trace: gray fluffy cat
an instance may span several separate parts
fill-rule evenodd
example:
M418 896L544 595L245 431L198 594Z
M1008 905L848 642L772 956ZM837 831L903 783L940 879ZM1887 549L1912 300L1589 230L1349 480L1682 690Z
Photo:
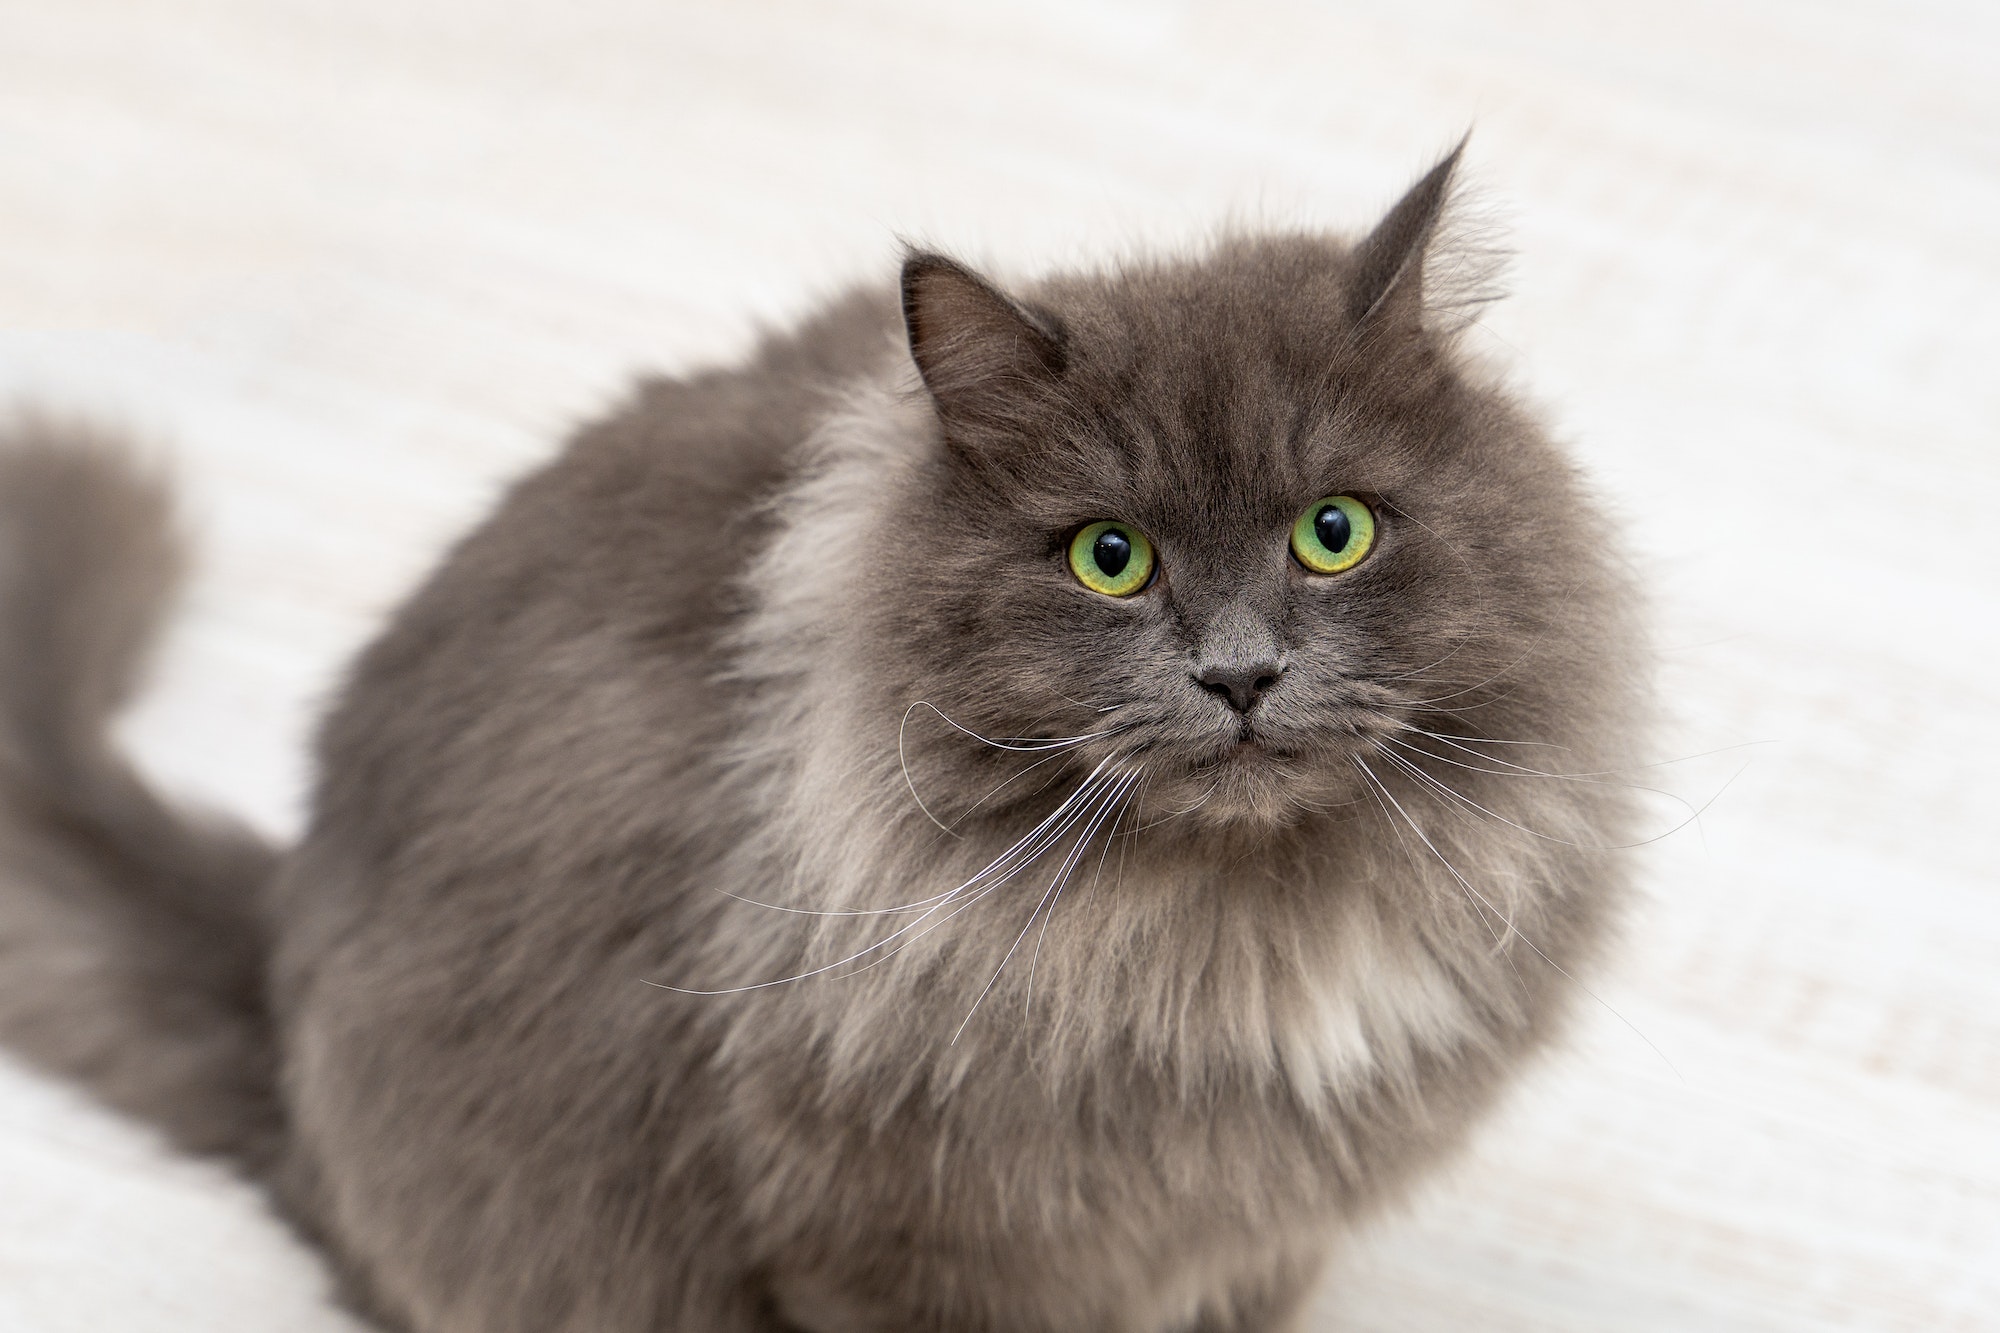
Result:
M164 806L106 746L177 563L163 491L87 432L24 420L0 440L0 1038L196 1149L236 1159L332 1257L356 1306L410 1333L1292 1329L1333 1240L1451 1148L1565 1011L1621 897L1627 791L1595 776L1628 765L1644 688L1630 593L1574 471L1525 415L1456 353L1425 270L1456 152L1356 244L1310 233L1227 239L1202 256L1048 279L1010 295L943 256L909 255L897 304L873 289L842 299L735 368L646 382L467 537L358 661L321 733L310 829L289 851Z

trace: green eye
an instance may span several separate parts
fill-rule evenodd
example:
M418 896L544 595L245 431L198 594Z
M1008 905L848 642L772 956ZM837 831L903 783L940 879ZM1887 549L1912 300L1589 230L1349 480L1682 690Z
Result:
M1294 555L1307 569L1320 574L1340 573L1360 563L1375 540L1376 526L1372 512L1366 504L1351 496L1341 495L1320 499L1301 513L1292 530L1291 545Z
M1155 567L1155 556L1149 541L1132 526L1116 521L1100 521L1084 527L1071 541L1068 551L1068 561L1071 572L1088 589L1112 597L1125 597L1139 592L1149 583Z

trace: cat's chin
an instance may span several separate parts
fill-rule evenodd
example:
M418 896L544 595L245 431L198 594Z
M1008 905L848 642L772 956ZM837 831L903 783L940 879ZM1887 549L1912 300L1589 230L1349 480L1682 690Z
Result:
M1254 741L1234 743L1219 754L1192 765L1173 778L1156 777L1151 784L1163 818L1178 813L1193 825L1249 829L1286 827L1349 805L1360 795L1359 778L1342 773L1347 766L1330 756L1316 756L1311 762Z

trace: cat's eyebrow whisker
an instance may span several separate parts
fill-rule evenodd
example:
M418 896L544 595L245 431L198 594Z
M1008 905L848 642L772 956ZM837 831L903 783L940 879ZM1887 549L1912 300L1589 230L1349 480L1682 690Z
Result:
M1379 501L1383 508L1412 523L1428 534L1455 557L1470 575L1477 576L1477 567L1455 544L1411 513L1382 497Z
M1434 845L1429 838L1361 759L1357 757L1356 761L1377 785L1410 827L1465 890L1483 903L1506 923L1510 938L1518 938L1544 962L1610 1013L1635 1034L1685 1083L1685 1077L1658 1046L1618 1010L1551 958L1502 911L1468 882Z

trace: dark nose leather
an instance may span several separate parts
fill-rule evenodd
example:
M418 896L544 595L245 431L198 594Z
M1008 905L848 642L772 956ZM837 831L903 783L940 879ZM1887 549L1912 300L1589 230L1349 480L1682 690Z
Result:
M1247 660L1234 660L1205 666L1194 678L1204 689L1226 699L1235 710L1247 714L1283 674L1284 666L1273 658L1259 657Z
M1284 674L1286 658L1269 609L1258 605L1249 596L1238 596L1214 608L1204 619L1190 667L1193 680L1205 690L1227 700L1234 710L1247 715Z

